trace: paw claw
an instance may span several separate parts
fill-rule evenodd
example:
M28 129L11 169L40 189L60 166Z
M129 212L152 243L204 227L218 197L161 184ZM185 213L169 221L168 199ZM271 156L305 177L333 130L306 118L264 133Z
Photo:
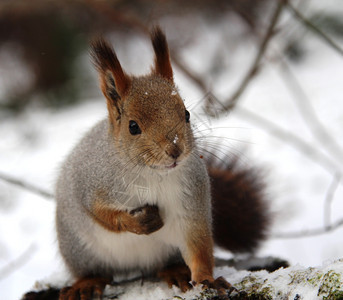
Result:
M213 282L212 284L209 280L205 280L200 283L202 284L207 288L213 288Z

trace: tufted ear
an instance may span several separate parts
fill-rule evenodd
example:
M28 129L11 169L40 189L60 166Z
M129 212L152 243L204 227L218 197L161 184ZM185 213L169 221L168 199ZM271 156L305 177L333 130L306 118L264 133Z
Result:
M104 40L105 39L100 38L91 43L91 49L90 53L94 64L99 74L100 81L100 85L103 93L107 100L110 117L113 113L115 119L119 119L121 114L121 101L127 94L131 84L131 79L123 70L113 48ZM117 110L114 113L113 109Z
M170 61L169 52L167 43L166 38L160 27L156 26L151 32L151 38L153 47L155 54L155 62L153 72L160 75L166 79L172 82L173 82L173 73Z

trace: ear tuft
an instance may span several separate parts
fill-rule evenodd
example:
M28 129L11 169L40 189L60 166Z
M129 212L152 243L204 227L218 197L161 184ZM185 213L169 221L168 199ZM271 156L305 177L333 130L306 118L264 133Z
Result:
M99 38L91 43L91 49L90 54L92 58L94 64L99 73L101 82L102 89L105 97L109 97L113 92L114 88L117 94L121 97L127 93L130 86L130 80L123 70L113 48L102 38ZM113 80L115 84L113 87Z
M166 79L173 82L173 73L171 65L170 60L169 52L167 43L166 38L163 32L160 28L161 27L155 26L151 32L151 38L153 47L155 54L155 66L154 71L155 73L160 75Z

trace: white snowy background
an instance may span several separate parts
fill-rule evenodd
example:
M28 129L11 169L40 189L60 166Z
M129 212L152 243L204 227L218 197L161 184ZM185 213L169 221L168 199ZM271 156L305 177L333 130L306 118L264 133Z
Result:
M318 236L286 239L273 237L280 233L321 228L328 223L343 218L343 190L341 177L335 189L330 189L335 178L343 173L343 151L335 155L329 145L317 140L312 133L301 112L296 97L284 76L285 72L278 58L287 38L299 34L299 26L289 12L285 13L279 23L280 33L273 39L263 61L263 66L241 97L236 110L218 120L210 119L201 111L204 94L175 66L175 80L187 106L190 110L193 123L199 126L197 130L210 144L222 144L225 151L230 151L233 156L241 154L242 165L263 167L269 200L275 216L270 239L265 242L257 254L261 257L273 255L288 260L291 265L310 266L319 266L326 262L343 257L343 228ZM96 87L96 76L86 52L80 59L82 69L93 74L94 86L85 86L84 96L86 100L62 111L32 106L19 117L9 117L0 113L0 172L34 184L52 193L61 162L82 135L98 121L106 116L105 101ZM36 280L52 277L65 277L65 271L58 253L54 227L55 202L0 180L0 299L12 300L17 299L31 288ZM247 30L240 20L213 24L194 18L196 30L186 32L192 34L191 42L178 50L182 60L201 77L206 79L212 92L220 99L226 99L233 92L249 67L257 51L258 41L251 38L242 39ZM297 63L287 62L289 68L309 100L312 108L322 124L342 150L343 146L343 57L311 32L304 29L301 38L306 58ZM146 37L137 37L123 43L117 43L114 34L111 38L124 68L130 73L141 74L148 72L153 59L150 43ZM311 159L285 138L278 138L260 125L247 116L246 109L273 123L309 144L315 153L319 153L332 161L332 166L326 168L319 159ZM343 13L340 1L311 1L307 11ZM180 20L175 26L175 20L165 19L160 22L166 31L171 47L188 20ZM215 62L224 65L225 72L207 74ZM325 204L330 190L334 192L330 206ZM6 74L0 68L0 90ZM226 47L219 57L216 51L219 47ZM336 38L335 42L343 46L342 40ZM325 207L331 208L329 221L327 211ZM135 299L145 299L143 294ZM179 36L185 38L185 33Z

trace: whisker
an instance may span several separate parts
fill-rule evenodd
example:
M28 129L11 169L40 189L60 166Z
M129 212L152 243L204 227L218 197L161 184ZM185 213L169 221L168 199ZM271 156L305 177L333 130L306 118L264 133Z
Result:
M256 143L254 142L246 141L234 138L227 137L223 136L217 136L211 135L213 136L195 136L195 139L198 140L205 139L216 138L222 140L226 140L232 142L237 142L251 145L255 145Z

